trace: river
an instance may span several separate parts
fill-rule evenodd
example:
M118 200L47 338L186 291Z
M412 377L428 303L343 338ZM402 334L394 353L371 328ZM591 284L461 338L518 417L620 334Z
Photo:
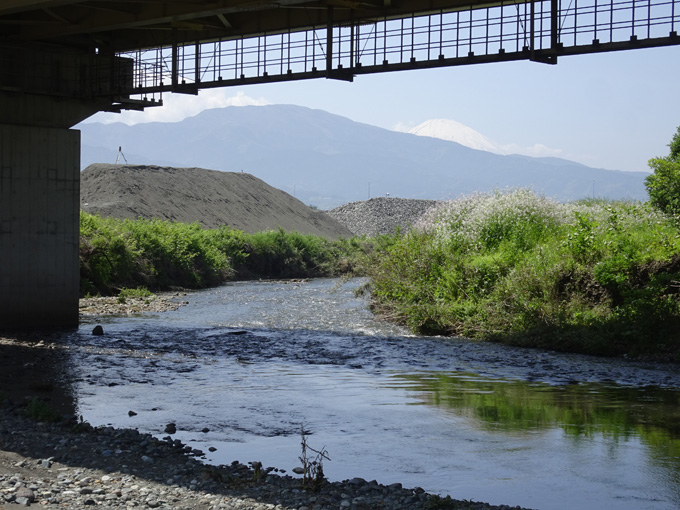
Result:
M365 298L354 296L362 280L321 279L304 282L241 282L186 295L187 304L176 311L133 317L87 318L70 338L69 367L79 414L92 424L134 428L163 437L166 423L178 424L174 437L206 452L206 462L221 464L255 461L289 471L299 465L301 427L309 432L308 444L317 449L325 447L331 460L323 462L326 475L333 480L360 477L388 484L397 482L455 498L541 509L667 509L680 508L680 375L674 366L537 351L455 339L410 336L403 329L374 320ZM92 336L93 324L103 324L105 336Z

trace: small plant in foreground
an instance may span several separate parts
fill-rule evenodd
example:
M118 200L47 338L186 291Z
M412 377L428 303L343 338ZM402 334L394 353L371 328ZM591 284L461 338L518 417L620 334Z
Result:
M449 496L443 498L437 495L433 495L424 503L424 508L429 510L442 509L460 509L464 508L458 502L454 500Z
M77 419L72 427L72 432L79 433L86 432L92 429L91 424L85 420L81 414Z
M301 447L302 451L299 459L302 463L303 471L303 487L318 491L325 481L323 469L323 459L330 460L327 450L323 446L320 451L313 448L307 444L307 436L310 434L302 428L301 431ZM317 455L311 456L309 452Z
M22 412L29 418L43 422L57 422L61 420L61 415L46 402L35 397L33 397L28 402Z
M252 467L254 473L253 475L253 479L254 481L258 481L261 479L262 475L262 463L258 461L255 461L250 463Z

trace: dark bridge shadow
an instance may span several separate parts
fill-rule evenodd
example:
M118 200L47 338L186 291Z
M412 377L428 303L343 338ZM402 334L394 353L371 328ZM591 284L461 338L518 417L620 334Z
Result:
M11 408L17 408L24 405L29 399L36 399L42 402L61 415L75 415L75 403L74 396L65 367L66 357L65 347L59 342L58 333L29 332L13 333L0 331L0 402Z

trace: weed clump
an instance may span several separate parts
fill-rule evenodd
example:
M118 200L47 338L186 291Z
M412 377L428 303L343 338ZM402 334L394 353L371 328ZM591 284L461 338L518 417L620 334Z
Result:
M27 417L36 421L43 422L59 422L62 418L61 414L52 407L46 402L35 397L32 397L22 409L23 414Z
M302 464L303 476L303 487L313 490L319 490L326 480L323 469L323 460L331 460L325 447L322 447L321 450L317 450L308 445L307 440L309 433L302 428L301 431L301 454L299 458Z

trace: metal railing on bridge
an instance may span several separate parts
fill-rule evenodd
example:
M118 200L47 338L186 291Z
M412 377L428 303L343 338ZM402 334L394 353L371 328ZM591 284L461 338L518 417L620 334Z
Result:
M680 44L677 31L680 24L680 0L538 0L530 3L501 2L488 7L449 11L392 19L363 19L335 25L330 11L328 24L303 31L265 34L247 38L228 38L137 51L118 55L134 62L133 88L122 93L154 98L167 91L190 93L206 88L326 77L347 80L361 74L516 60L530 60L556 64L558 56L663 46Z

